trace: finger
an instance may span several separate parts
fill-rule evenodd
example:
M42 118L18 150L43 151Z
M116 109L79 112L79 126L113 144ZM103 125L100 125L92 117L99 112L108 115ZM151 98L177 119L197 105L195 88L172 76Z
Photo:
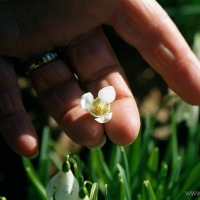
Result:
M96 123L90 115L86 115L85 111L81 108L80 103L80 99L82 95L82 92L77 81L69 69L63 61L58 59L46 64L34 71L31 75L34 87L38 95L46 107L54 118L72 140L80 145L87 146L96 146L104 140L103 127L99 124Z
M4 60L0 57L0 132L1 134L7 142L10 147L16 152L21 155L31 157L37 154L38 150L38 143L37 136L33 128L30 120L26 113L21 99L17 81L13 67L11 63Z
M74 67L81 81L86 89L91 92L96 96L99 90L104 87L110 85L114 87L116 91L117 96L115 102L111 104L111 110L113 114L112 120L104 125L105 130L109 138L115 143L122 145L126 145L132 142L136 137L138 133L140 125L139 115L136 104L134 100L131 92L127 84L126 79L124 73L117 60L111 48L102 31L98 29L98 31L92 33L85 38L81 40L74 42L68 50L68 53Z
M184 99L190 103L195 104L200 104L200 66L199 62L187 44L174 24L164 10L160 7L156 1L152 0L147 1L143 0L125 0L127 1L122 1L117 12L110 22L118 33L128 42L136 47L151 66L153 66L162 76L173 90Z

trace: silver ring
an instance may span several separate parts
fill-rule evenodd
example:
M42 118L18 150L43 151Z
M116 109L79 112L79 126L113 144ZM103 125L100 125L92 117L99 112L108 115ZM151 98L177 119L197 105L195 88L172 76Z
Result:
M50 52L46 53L41 56L36 58L29 64L27 66L25 70L26 74L29 75L30 73L43 65L48 63L54 60L58 57L58 54L55 52Z

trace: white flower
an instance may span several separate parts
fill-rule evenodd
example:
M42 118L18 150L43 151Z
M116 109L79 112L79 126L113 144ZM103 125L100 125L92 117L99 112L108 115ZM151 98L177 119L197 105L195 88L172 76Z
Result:
M87 195L84 197L85 198L80 200L90 200L88 196Z
M198 123L199 115L199 106L196 106L190 105L183 101L182 100L178 106L176 113L176 121L179 123L183 121L185 121L187 126L189 127L187 128L192 128L194 126Z
M78 200L79 198L79 185L78 181L75 177L70 169L66 172L60 171L50 180L47 186L46 191L47 199L50 200L53 198L51 197L55 197L55 200L66 200L64 199L71 200Z
M195 32L193 46L193 50L196 55L198 58L199 60L200 58L200 32L197 32L196 34Z
M83 198L78 197L80 198L76 200L90 200L90 199L87 194L84 198Z
M81 102L80 102L83 109L85 110L95 117L95 120L100 123L105 123L109 121L112 117L112 113L110 111L110 103L111 103L115 100L116 94L115 90L111 85L100 90L96 99L94 99L93 95L89 92L84 94L81 98Z

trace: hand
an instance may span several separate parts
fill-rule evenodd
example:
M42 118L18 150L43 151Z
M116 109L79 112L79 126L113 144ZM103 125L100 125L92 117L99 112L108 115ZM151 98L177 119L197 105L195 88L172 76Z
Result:
M65 0L33 1L14 1L4 0L0 5L0 53L1 57L0 62L0 131L7 142L19 155L32 156L37 152L38 146L37 136L23 106L12 62L3 56L14 57L21 59L27 59L56 48L62 49L63 53L68 59L76 72L83 87L95 95L103 87L111 85L116 89L117 99L112 104L113 117L110 122L102 125L96 122L91 115L87 114L80 106L80 98L83 93L69 66L69 63L59 59L46 64L31 73L30 77L37 94L51 114L72 140L81 145L95 147L104 140L104 131L113 142L120 145L126 145L132 142L137 136L140 126L139 112L121 67L101 28L102 23L111 25L122 38L138 49L147 62L161 75L175 92L188 102L194 104L200 104L200 64L173 23L162 8L153 0L113 0L97 1L81 0L73 1Z

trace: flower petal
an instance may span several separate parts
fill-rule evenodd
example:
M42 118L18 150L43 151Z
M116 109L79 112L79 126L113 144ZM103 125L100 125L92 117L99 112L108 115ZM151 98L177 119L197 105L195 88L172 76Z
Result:
M47 199L50 200L54 194L55 192L55 198L56 200L71 199L76 199L78 198L79 190L79 185L78 181L74 176L71 170L67 171L69 172L64 172L60 171L50 180L47 186L46 191Z
M80 198L80 196L78 200L90 200L90 199L87 194L83 199Z
M101 117L95 118L96 121L100 123L107 123L112 117L112 113L107 113L107 114Z
M197 124L199 119L199 106L196 106L190 105L187 103L183 101L181 101L178 106L177 108L176 115L175 115L177 123L181 123L179 122L185 121L188 127L192 127L196 125L194 124Z
M98 94L98 97L108 102L109 103L113 102L115 100L116 94L115 89L111 86L107 86L109 87L106 87L100 90Z
M87 111L88 111L88 109L94 100L94 99L93 95L89 92L87 93L85 93L81 98L80 103L83 109Z

